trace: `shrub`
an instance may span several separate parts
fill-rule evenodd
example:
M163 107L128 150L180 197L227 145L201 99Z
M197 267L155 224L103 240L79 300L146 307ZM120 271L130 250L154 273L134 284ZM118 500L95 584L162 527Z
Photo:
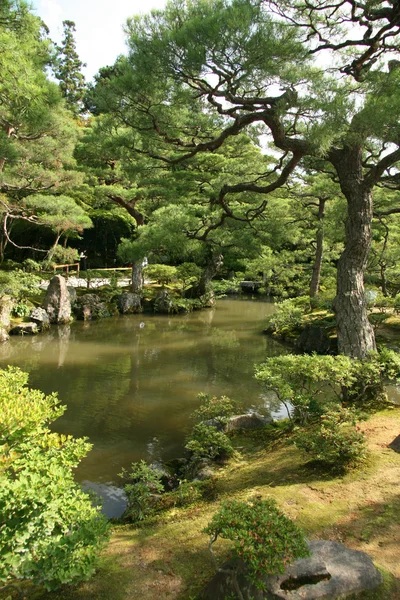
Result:
M326 411L322 416L319 424L303 431L299 431L295 436L295 442L298 447L308 453L316 460L331 468L342 470L356 465L365 458L366 453L365 442L365 436L356 428L357 414L353 409L336 407L338 408Z
M285 568L299 558L306 557L310 555L303 533L296 525L277 508L275 501L257 499L250 502L231 500L223 503L220 509L213 517L211 521L203 531L210 535L210 550L219 537L233 541L233 558L240 559L244 562L247 568L247 576L256 587L261 590L265 589L263 577L284 572ZM234 577L236 592L238 587L236 578L237 572L233 567L231 572Z
M31 310L29 306L23 302L18 302L17 304L13 306L12 313L13 316L23 318L29 315Z
M156 280L160 285L165 285L172 281L176 277L177 271L176 267L167 265L159 264L151 264L144 268L145 277L152 280Z
M228 280L223 279L221 280L215 280L211 282L211 288L214 293L217 297L221 297L229 293L231 294L233 293L240 294L242 290L240 285L241 279L236 278Z
M285 300L282 302L277 304L277 309L271 316L269 319L269 327L274 331L283 337L297 334L304 324L304 314L310 307L310 298L307 296L303 296L298 298Z
M132 463L130 471L123 469L119 476L125 480L124 488L127 498L128 505L124 515L125 517L134 522L141 521L154 514L156 508L157 496L163 492L163 486L161 482L161 472L148 465L143 461Z
M222 432L217 430L215 427L209 426L204 423L200 423L195 425L188 438L185 448L193 454L194 458L198 459L207 458L211 460L230 457L234 454L234 449L228 437Z
M68 264L77 263L79 260L79 254L77 249L69 247L64 247L58 244L51 253L50 259L47 263L47 265L52 264Z
M5 295L10 295L20 300L24 300L27 296L31 296L39 293L40 277L34 274L26 273L22 270L10 271L6 271L0 270L0 296Z
M88 578L94 571L99 550L107 538L107 523L97 508L93 507L89 496L83 492L74 480L73 471L91 447L85 439L77 439L51 432L49 425L64 413L65 407L61 406L55 394L46 396L38 390L32 390L27 387L28 375L15 368L0 371L0 525L1 545L0 582L6 587L17 580L26 579L49 590L55 589L62 584L74 582Z
M27 258L23 261L22 265L25 271L30 273L33 272L40 272L41 268L41 265L37 262L32 259Z
M336 402L341 401L342 386L350 387L355 384L356 378L353 360L345 356L321 356L314 354L312 355L288 355L270 358L264 363L256 367L256 379L262 382L266 389L275 392L279 399L286 407L290 417L289 404L294 408L292 417L295 422L305 424L321 414L321 399L325 399L327 390L336 398Z
M176 274L179 280L182 281L184 288L198 281L201 277L202 269L194 263L186 262L176 267Z
M237 407L236 402L225 396L217 397L215 396L211 397L207 394L201 393L197 396L201 403L198 409L193 412L192 418L199 422L215 420L222 424L226 423L230 417L237 411Z

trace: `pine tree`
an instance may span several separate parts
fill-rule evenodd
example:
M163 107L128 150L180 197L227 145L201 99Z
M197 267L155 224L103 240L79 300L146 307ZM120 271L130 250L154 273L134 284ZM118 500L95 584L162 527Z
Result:
M86 66L79 58L76 48L76 43L74 38L75 26L75 22L68 20L63 21L64 35L61 45L57 47L58 57L56 65L55 74L56 78L60 81L60 88L68 106L75 116L82 110L82 102L86 88L84 75L81 73L81 69Z

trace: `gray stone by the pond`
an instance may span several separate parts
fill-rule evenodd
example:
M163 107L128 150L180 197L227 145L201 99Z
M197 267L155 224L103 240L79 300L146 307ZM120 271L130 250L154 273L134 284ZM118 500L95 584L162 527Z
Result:
M342 543L321 540L308 543L312 554L310 558L297 560L292 566L288 567L283 575L271 576L264 579L266 589L263 593L255 587L245 576L245 570L242 566L241 572L238 576L238 582L245 600L252 598L256 600L333 600L337 598L343 598L377 587L382 581L381 576L373 564L369 556L362 552L348 549ZM234 592L231 575L224 573L218 573L208 585L204 595L205 600L223 600ZM316 583L308 583L303 581L311 578L315 578ZM235 563L228 563L223 568L228 569ZM284 589L296 587L297 579L297 589ZM284 585L289 582L294 585Z
M65 278L60 275L55 275L50 281L43 304L43 307L46 311L49 317L50 323L62 324L70 322L71 317L71 304L70 297Z
M142 311L141 301L141 297L139 294L124 292L118 298L118 309L120 313L125 314L131 314L138 313Z
M263 416L257 413L252 413L248 414L237 415L230 417L228 421L223 428L225 432L229 432L244 429L248 430L251 429L260 429L273 422L273 418L268 416Z
M162 289L157 295L154 302L154 310L159 313L166 314L170 313L173 309L173 302L171 298L170 294L167 289Z
M400 453L400 435L398 435L388 446L388 447L397 452Z
M2 343L8 341L9 337L8 333L7 333L6 329L4 329L0 324L0 343Z
M70 300L71 306L74 306L76 304L77 298L77 293L76 289L72 285L68 285L67 288L70 296Z
M5 295L0 298L0 327L6 330L9 328L10 324L11 313L15 303L15 299L7 295Z
M308 353L316 352L318 354L329 354L335 351L335 342L330 338L325 328L317 327L307 326L296 340L295 345L296 348L299 352Z
M21 323L10 330L10 335L34 335L38 333L39 332L39 328L37 323L33 322L30 322L26 323Z
M80 297L79 297L74 308L74 311L78 319L86 321L106 317L111 315L107 307L106 303L104 303L99 295L95 294L86 294Z
M49 326L50 322L49 317L47 313L43 308L38 307L36 308L35 308L31 311L30 316L31 321L38 324L38 326L44 329Z

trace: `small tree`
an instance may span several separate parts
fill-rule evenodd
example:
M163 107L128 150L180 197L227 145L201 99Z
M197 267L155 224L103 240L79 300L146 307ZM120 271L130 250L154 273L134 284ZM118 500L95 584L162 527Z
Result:
M296 560L310 555L304 535L296 525L277 508L275 501L271 499L266 500L256 499L248 503L235 500L224 502L209 524L203 531L210 535L209 547L217 571L231 575L235 590L240 600L244 600L238 583L237 576L242 571L254 585L257 589L264 590L265 586L264 577L284 572L285 568ZM234 542L232 568L227 569L219 568L214 555L212 547L219 537L230 540Z
M74 36L75 28L75 22L68 20L63 21L64 35L61 46L57 46L58 57L56 62L55 75L60 82L59 86L69 108L75 116L82 110L84 96L86 91L85 78L80 70L87 65L81 61L76 51L76 44Z
M15 585L17 581L26 579L51 591L66 583L77 582L93 574L99 550L107 538L107 524L98 507L93 507L89 496L83 492L74 480L73 471L92 446L84 439L77 439L51 432L49 425L65 412L65 407L59 404L56 394L45 396L40 390L32 390L27 387L28 375L16 368L0 371L0 590Z

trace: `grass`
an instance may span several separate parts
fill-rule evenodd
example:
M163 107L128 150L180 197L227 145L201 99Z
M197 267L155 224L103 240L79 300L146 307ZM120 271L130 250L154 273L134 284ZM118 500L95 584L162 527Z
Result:
M216 482L218 497L215 502L198 504L187 509L172 509L150 524L139 527L125 525L115 527L109 544L102 556L98 572L91 580L76 587L66 587L56 593L39 596L43 600L195 600L214 572L207 546L207 536L201 532L222 500L226 498L245 499L255 495L275 498L283 511L303 528L310 539L328 539L342 542L351 548L367 552L382 571L383 583L378 590L362 593L362 600L398 600L400 596L400 498L398 487L400 476L400 455L386 447L398 435L400 414L397 409L380 412L362 425L368 439L370 455L362 467L343 476L333 476L314 465L307 464L303 455L290 443L290 435L283 424L268 427L262 431L235 436L233 441L240 454L217 472ZM216 551L218 559L223 561L229 548L229 542L218 541Z

